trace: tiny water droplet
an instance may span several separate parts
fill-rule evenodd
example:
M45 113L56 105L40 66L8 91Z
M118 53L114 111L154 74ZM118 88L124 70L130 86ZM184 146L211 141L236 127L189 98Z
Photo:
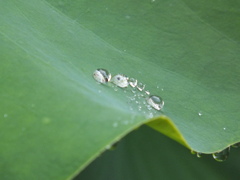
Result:
M198 115L201 116L202 116L202 112L198 112Z
M164 91L163 87L161 90L162 91Z
M152 110L152 106L151 105L147 105L147 108L148 110Z
M228 148L227 148L222 151L215 153L213 153L213 157L216 161L221 162L225 161L228 157L229 156L230 148L229 146Z
M111 81L113 83L118 86L122 88L128 87L129 83L128 82L128 77L127 77L124 75L119 74L115 76L114 76Z
M153 113L151 111L149 114L148 113L146 117L148 118L152 118L153 117Z
M100 83L106 83L110 81L111 77L111 75L107 70L103 69L98 69L94 71L93 76L96 81Z
M118 145L119 142L117 142L110 145L107 145L105 148L105 149L110 150L111 150L111 151L116 149Z
M128 15L125 16L126 19L130 19L132 17Z
M196 155L199 159L200 158L202 157L202 153L198 152L197 151Z
M8 114L4 114L4 118L7 118L8 116Z
M113 122L113 127L117 127L118 125L118 123L116 121L114 124Z
M145 84L144 84L140 82L137 86L137 88L139 91L143 91L145 87Z
M136 87L137 85L137 81L138 83L137 79L131 78L129 80L129 85L133 87Z
M132 93L134 93L135 95L136 91L132 89L132 91L131 89Z
M150 91L146 90L145 93L148 95L150 95Z
M98 90L98 93L101 93L101 90Z
M153 108L157 110L161 110L163 108L164 104L164 102L161 97L153 95L152 95L147 99L147 103L153 107Z
M110 150L112 145L108 144L110 145L105 146L106 151L107 150Z
M224 130L226 130L225 126L223 129Z
M240 146L240 142L233 144L232 147L237 148L239 148Z
M142 106L140 104L138 107L139 112L140 111L142 110Z

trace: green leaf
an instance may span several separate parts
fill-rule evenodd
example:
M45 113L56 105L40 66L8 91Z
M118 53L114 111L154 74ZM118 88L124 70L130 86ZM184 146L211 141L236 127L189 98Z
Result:
M22 1L0 1L0 58L0 78L1 82L0 99L0 131L1 138L0 147L0 166L2 179L67 179L74 176L113 143L117 141L134 129L145 123L186 146L199 152L210 153L220 150L240 140L238 103L240 99L239 91L239 58L240 54L237 30L230 30L228 19L222 19L212 22L213 14L209 18L205 16L207 2L198 7L190 2L176 1L146 1L142 2L134 1L57 1L30 0ZM128 99L134 96L129 88L125 92L119 88L115 90L109 85L99 85L92 79L92 72L98 68L106 68L114 74L121 73L137 78L139 82L143 82L151 93L161 96L166 101L162 112L150 111L144 108L139 112L137 103ZM223 0L217 8L220 12L224 12L236 22L235 29L239 29L239 4L233 4ZM153 113L155 118L149 120ZM142 97L141 103L145 102Z

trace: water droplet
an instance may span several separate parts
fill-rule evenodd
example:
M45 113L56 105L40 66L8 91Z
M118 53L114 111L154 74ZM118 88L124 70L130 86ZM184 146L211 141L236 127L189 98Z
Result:
M198 115L201 116L202 116L202 112L198 112Z
M130 19L132 17L128 15L125 16L126 19Z
M161 90L162 91L164 91L163 87Z
M148 95L150 95L150 91L146 90L145 93Z
M107 145L105 148L105 149L110 150L115 150L117 147L119 142L117 142L110 145Z
M198 152L197 151L196 155L199 159L200 158L202 157L202 153Z
M145 87L145 84L141 83L140 82L137 86L137 88L139 91L143 91Z
M110 144L106 146L105 149L109 150L110 149L111 149L112 144L111 146Z
M240 146L240 142L233 144L232 147L237 148L239 148Z
M161 110L163 108L164 104L164 102L161 97L152 95L147 99L147 103L153 107L153 108L157 110Z
M106 83L110 81L111 77L111 75L107 70L103 69L98 69L94 71L93 76L96 81L100 83Z
M129 80L129 85L133 87L136 87L137 85L137 81L138 83L137 79L131 78Z
M101 93L101 90L98 90L98 93Z
M230 150L230 147L227 148L220 152L214 153L213 154L213 158L217 161L222 162L226 160L228 158Z
M114 76L111 81L113 83L118 86L122 88L128 87L128 83L129 85L128 81L128 77L124 76L126 75L121 75L119 74L115 76Z
M140 111L142 110L142 106L140 104L138 107L139 112Z
M8 114L4 114L4 118L7 118L8 116Z
M149 114L148 113L146 117L148 118L152 118L153 117L153 113L151 111Z
M114 124L113 122L113 127L117 127L118 125L118 123L116 121Z
M223 129L224 130L226 130L225 126Z

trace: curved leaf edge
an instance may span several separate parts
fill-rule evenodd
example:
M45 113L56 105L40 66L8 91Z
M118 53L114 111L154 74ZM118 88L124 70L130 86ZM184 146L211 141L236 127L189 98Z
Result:
M225 149L232 146L233 145L239 142L235 142L231 144L227 145L220 149L213 151L201 151L201 152L191 147L191 146L184 137L181 132L173 122L171 119L166 116L162 115L161 116L150 119L146 124L147 125L153 129L170 138L182 145L194 153L197 152L203 154L211 154L223 151Z

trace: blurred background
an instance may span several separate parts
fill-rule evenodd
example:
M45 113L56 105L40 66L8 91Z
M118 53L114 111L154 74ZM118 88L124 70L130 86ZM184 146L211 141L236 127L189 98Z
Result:
M142 127L134 131L129 134L119 142L114 150L107 150L75 178L74 180L157 180L162 179L166 180L181 179L188 180L192 179L207 180L209 179L214 180L239 180L240 178L239 164L240 156L239 158L240 148L231 148L229 158L224 162L218 162L213 159L211 154L204 154L200 159L194 155L186 148L165 136L152 129L147 126L142 126Z

